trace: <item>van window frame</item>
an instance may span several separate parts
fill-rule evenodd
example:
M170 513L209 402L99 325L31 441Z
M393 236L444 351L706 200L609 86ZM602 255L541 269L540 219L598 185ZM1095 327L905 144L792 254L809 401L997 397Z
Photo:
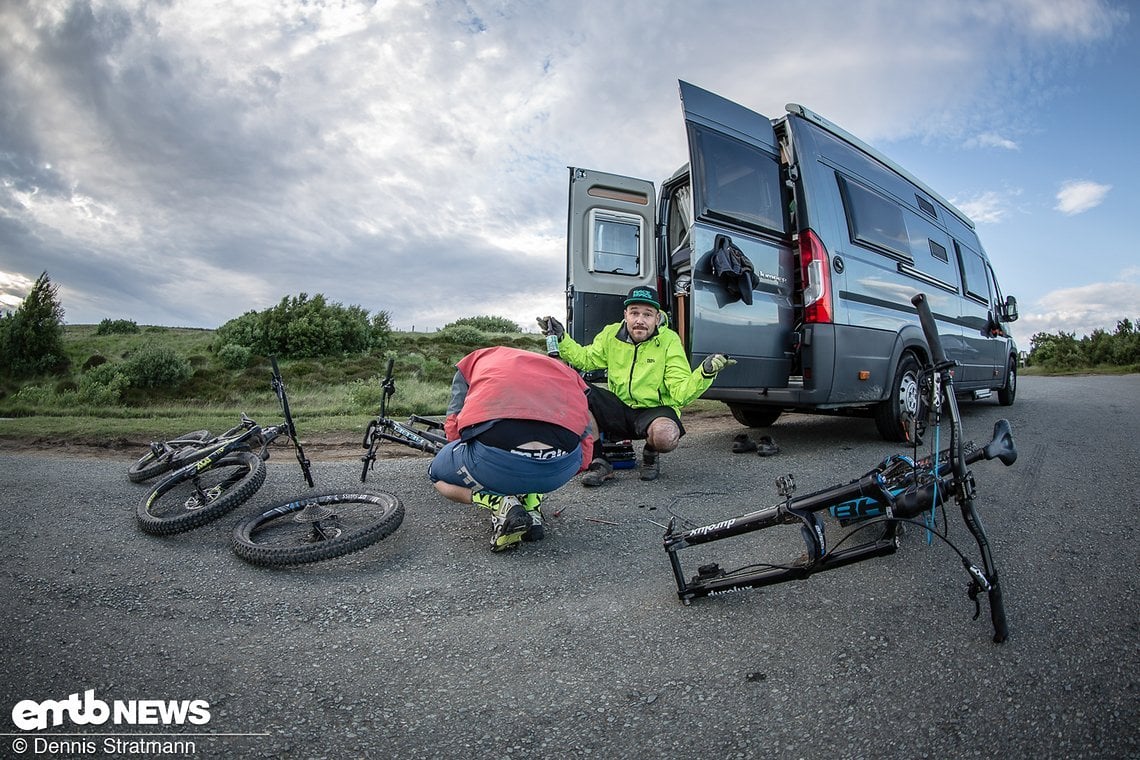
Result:
M915 262L910 250L911 246L910 237L902 207L900 203L840 172L835 172L848 229L850 242L885 254L897 260L913 266ZM879 209L890 208L897 217L897 225L905 239L897 239L897 244L906 246L906 251L895 247L889 242L896 239L883 236L873 237L868 234L871 230L860 224L860 208L871 212L875 208L862 202L863 198L882 203ZM862 221L869 222L867 218L862 216ZM857 191L853 194L852 187Z
M645 233L644 220L638 215L612 209L593 208L588 211L588 247L589 253L588 272L599 273L625 277L641 277L644 265L642 259L641 242ZM608 221L614 224L623 224L636 228L636 239L632 254L626 254L625 252L601 251L598 245L598 221L603 217L602 221ZM617 269L606 269L599 267L599 254L632 259L636 264L636 271L628 272Z
M719 131L691 122L689 139L692 151L692 204L696 217L719 223L725 223L771 235L786 237L789 233L789 222L778 154L760 148ZM710 188L711 158L722 154L714 149L721 146L730 147L737 156L755 160L738 160L730 163L746 169L754 169L751 173L760 178L760 185L776 189L776 197L769 203L758 203L764 199L755 193L743 199L749 202L736 205L757 210L745 217L740 209L716 202L727 196L709 191L728 187ZM741 200L741 195L734 195L735 200Z
M974 251L968 246L960 243L956 238L952 238L961 273L962 285L962 293L967 297L990 308L994 308L993 300L995 295L988 270L989 264L980 253ZM980 273L982 282L980 286L985 288L985 293L980 293L974 289L980 285L973 283L972 270L975 275Z

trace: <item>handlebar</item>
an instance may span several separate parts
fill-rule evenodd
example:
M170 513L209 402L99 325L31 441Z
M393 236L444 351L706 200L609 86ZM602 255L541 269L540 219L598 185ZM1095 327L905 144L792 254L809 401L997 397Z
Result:
M934 318L925 294L919 293L910 300L917 310L920 323L930 349L933 362L936 367L946 363L947 358L939 336Z
M978 569L966 563L972 578L969 590L970 597L976 601L976 596L983 591L987 593L995 643L1000 643L1008 639L1008 628L1001 589L982 522L974 506L967 466L972 459L964 455L961 434L961 422L950 369L955 364L948 360L937 330L936 323L925 294L919 292L911 300L917 311L920 323L930 349L934 372L940 374L945 386L945 397L951 420L950 464L957 489L957 499L963 519L975 540L981 554L983 569ZM1016 460L1016 454L1008 421L1002 420L994 426L994 440L983 449L982 456L987 459L997 458L1008 466Z

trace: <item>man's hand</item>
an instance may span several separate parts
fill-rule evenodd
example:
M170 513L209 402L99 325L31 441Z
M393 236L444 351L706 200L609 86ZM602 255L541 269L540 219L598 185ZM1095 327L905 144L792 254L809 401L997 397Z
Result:
M565 334L565 328L558 320L551 316L546 316L537 318L538 325L543 335L553 335L560 340Z
M723 369L728 366L736 364L736 360L729 357L724 354L718 353L707 356L703 361L701 365L702 374L706 377L713 377Z

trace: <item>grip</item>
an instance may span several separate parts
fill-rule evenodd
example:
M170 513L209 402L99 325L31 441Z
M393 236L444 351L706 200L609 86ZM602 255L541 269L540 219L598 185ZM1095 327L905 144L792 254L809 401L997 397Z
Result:
M918 293L911 300L912 304L916 307L921 325L931 352L933 363L937 366L946 362L946 356L938 334L934 318L929 306L927 297L922 293Z
M1006 618L1001 588L995 574L991 582L991 589L988 594L992 622L994 630L993 643L1003 643L1008 637L1008 626Z

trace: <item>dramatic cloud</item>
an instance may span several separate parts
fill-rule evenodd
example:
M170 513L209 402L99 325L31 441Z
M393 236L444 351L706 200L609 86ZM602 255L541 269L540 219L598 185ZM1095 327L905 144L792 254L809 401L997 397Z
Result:
M1111 189L1111 185L1106 185L1088 181L1066 181L1056 195L1057 203L1054 209L1066 215L1076 215L1089 210L1101 204Z
M773 2L514 2L385 0L378 2L84 0L8 0L0 9L0 270L32 280L47 269L72 323L123 317L146 323L211 327L300 291L391 313L396 327L430 327L477 313L494 313L528 325L536 314L563 310L567 166L583 166L660 180L688 159L675 82L682 77L775 117L790 95L870 141L923 137L961 144L967 135L988 134L993 145L1009 148L998 135L1022 134L1035 112L1008 105L1027 89L1039 90L1089 45L1112 36L1127 19L1108 2L1053 3L1016 0L948 8L899 0L854 6L839 0L791 5ZM0 280L0 292L22 299L19 288Z
M1079 338L1090 334L1098 328L1112 333L1120 320L1125 318L1140 324L1140 283L1127 280L1128 273L1123 273L1124 281L1099 283L1052 291L1028 307L1020 305L1021 314L1018 322L1013 324L1022 349L1029 350L1028 339L1037 332L1055 333L1063 331L1075 334Z

